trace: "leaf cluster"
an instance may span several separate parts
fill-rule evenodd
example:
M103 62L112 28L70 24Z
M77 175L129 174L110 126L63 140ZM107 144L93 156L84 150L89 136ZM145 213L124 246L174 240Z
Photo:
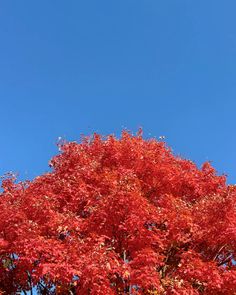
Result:
M17 182L10 174L2 182L3 191L0 196L0 294L14 294L31 291L36 287L39 294L89 294L93 295L116 294L186 294L190 295L201 294L229 295L236 294L236 271L234 266L236 245L236 187L226 185L225 176L218 176L210 163L205 163L200 169L192 162L174 155L164 142L152 139L144 140L140 132L135 136L125 131L120 139L110 136L103 138L96 134L89 138L83 138L82 142L60 142L60 153L49 162L53 170L27 182Z

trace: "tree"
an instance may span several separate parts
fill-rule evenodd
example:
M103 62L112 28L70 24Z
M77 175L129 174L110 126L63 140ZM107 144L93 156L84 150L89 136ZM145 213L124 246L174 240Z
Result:
M199 294L236 294L236 270L234 265L236 245L236 188L226 184L226 176L218 176L210 164L205 162L200 170L193 162L175 156L163 142L152 139L144 140L140 131L136 136L124 131L120 139L110 136L103 138L95 133L92 138L84 138L80 143L72 142L59 144L61 152L50 161L52 171L36 178L32 181L18 182L10 175L2 180L3 191L0 196L0 288L3 294L14 294L29 291L33 294L32 287L37 288L39 294L178 294L184 295Z

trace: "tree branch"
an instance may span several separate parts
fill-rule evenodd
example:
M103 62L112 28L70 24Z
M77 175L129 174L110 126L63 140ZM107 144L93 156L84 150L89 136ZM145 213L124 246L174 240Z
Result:
M221 246L219 250L217 252L213 260L214 262L216 260L222 250L225 248L226 244L222 246Z
M231 253L228 257L218 264L218 266L220 266L228 262L232 259L232 255Z

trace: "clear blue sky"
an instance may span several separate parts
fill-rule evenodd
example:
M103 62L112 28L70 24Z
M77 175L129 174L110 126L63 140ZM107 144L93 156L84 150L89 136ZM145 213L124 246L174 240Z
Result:
M57 137L62 136L69 140L79 139L81 134L90 134L95 131L104 134L114 133L119 135L124 126L135 132L142 125L146 136L157 136L165 135L168 143L176 153L193 160L199 164L210 159L219 172L229 174L229 183L236 183L236 137L235 133L236 117L236 1L202 0L195 1L183 0L123 0L115 1L107 0L33 1L29 0L21 1L6 0L0 2L0 117L1 131L0 154L0 175L8 171L19 172L22 179L32 178L48 170L48 161L57 151L55 144Z

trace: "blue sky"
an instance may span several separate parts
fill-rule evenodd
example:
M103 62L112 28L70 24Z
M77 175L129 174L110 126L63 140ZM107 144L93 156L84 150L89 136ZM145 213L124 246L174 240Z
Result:
M59 136L72 140L78 140L81 134L90 134L95 131L105 135L111 133L119 135L124 126L134 132L142 125L146 136L157 137L165 135L168 144L173 148L175 153L194 160L199 165L207 160L211 160L219 173L228 173L230 183L235 183L236 175L236 138L235 134L236 116L236 20L235 16L236 6L235 0L222 1L156 0L143 1L139 0L61 1L10 1L0 2L0 121L1 127L0 162L0 174L10 171L18 172L22 180L32 178L48 170L48 161L57 151L55 143Z

